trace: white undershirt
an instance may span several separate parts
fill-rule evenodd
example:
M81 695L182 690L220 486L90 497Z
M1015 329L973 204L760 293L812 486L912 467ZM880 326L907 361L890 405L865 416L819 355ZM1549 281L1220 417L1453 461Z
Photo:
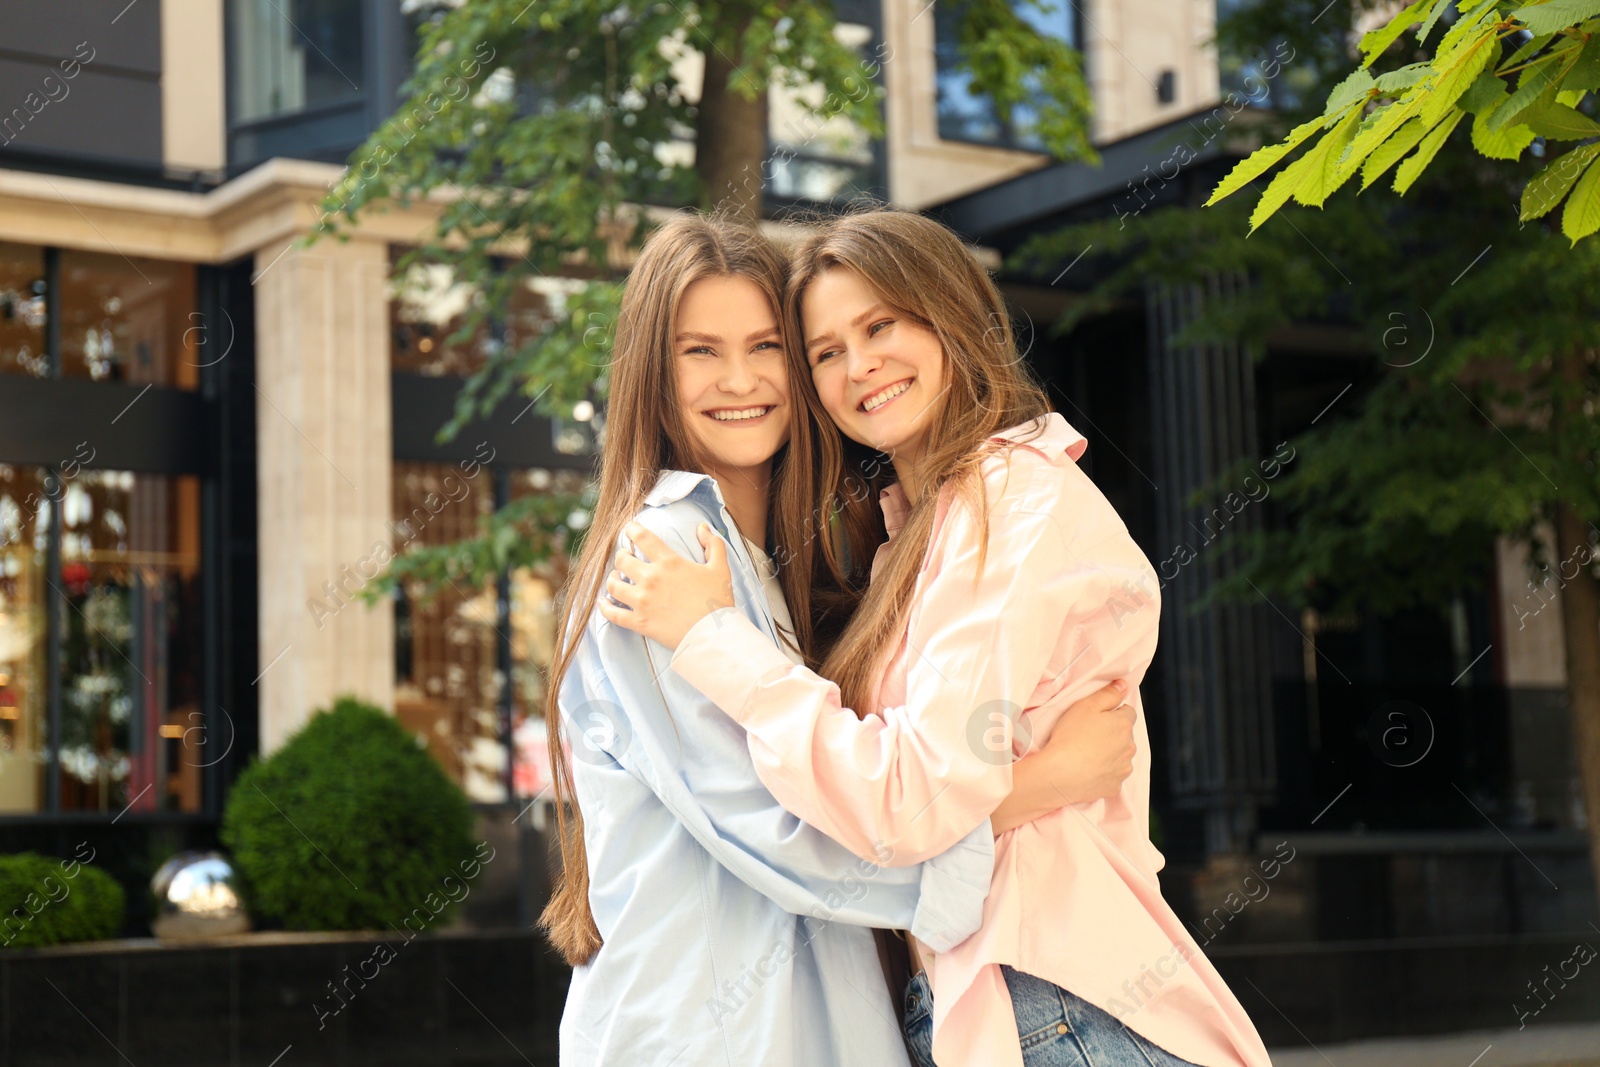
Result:
M741 534L743 540L756 564L771 613L781 634L786 635L789 641L795 640L792 620L781 585L777 577L777 570L770 558L762 549ZM803 663L803 657L785 641L779 641L779 648L792 662Z

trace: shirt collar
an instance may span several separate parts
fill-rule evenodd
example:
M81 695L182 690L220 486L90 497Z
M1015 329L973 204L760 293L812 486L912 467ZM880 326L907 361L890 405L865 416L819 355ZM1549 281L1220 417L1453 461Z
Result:
M1080 459L1087 447L1086 438L1074 428L1058 413L1053 411L1045 413L1037 418L992 435L990 441L1023 444L1051 459L1064 452L1075 462ZM1035 437L1034 432L1042 421L1043 425Z
M895 482L880 491L879 503L884 516L887 535L892 540L903 526L909 511L909 505L905 494L899 483Z
M987 440L999 443L1007 442L1031 448L1050 459L1064 453L1076 462L1080 459L1087 447L1086 438L1074 428L1057 412L1048 412L1039 417L991 435ZM884 516L887 535L891 540L903 526L910 509L904 490L896 481L880 492L879 503Z
M645 499L646 506L661 506L681 500L691 495L704 484L709 484L709 490L719 506L725 506L719 487L714 478L705 473L668 469L659 471L657 482Z

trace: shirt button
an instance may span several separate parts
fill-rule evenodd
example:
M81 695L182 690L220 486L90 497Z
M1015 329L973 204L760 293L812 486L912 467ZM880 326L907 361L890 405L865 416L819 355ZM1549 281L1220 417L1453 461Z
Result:
M1056 1029L1058 1034L1067 1034L1069 1030L1068 1026L1064 1023L1059 1023Z

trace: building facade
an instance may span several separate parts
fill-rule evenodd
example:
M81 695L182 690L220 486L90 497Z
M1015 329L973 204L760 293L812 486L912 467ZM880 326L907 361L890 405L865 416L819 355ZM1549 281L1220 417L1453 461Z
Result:
M395 711L480 806L487 832L512 840L541 778L540 667L548 661L560 563L426 601L360 597L383 549L449 542L506 501L581 483L592 461L581 418L555 423L511 403L441 445L433 438L480 353L445 342L466 296L444 276L391 285L395 256L434 224L430 203L367 215L348 241L301 246L345 157L395 107L425 4L387 0L304 0L289 13L272 0L73 0L46 6L3 0L0 63L0 849L64 850L84 835L103 843L132 879L160 846L210 843L231 777L345 692ZM1542 611L1520 626L1524 562L1503 547L1491 588L1464 591L1453 613L1396 619L1289 617L1269 602L1185 612L1229 558L1225 539L1205 567L1188 568L1167 591L1162 646L1146 697L1158 746L1157 802L1173 887L1199 914L1267 833L1291 835L1309 855L1357 855L1388 909L1341 925L1316 905L1349 884L1307 862L1301 916L1270 911L1260 937L1325 938L1456 932L1466 913L1407 913L1405 886L1444 874L1464 851L1479 870L1514 870L1487 829L1470 841L1413 803L1460 775L1501 802L1491 812L1579 884L1587 877L1565 734L1558 612ZM1215 0L1106 0L1032 18L1085 53L1101 167L1051 163L1022 116L999 116L952 68L946 5L866 1L839 5L846 39L884 55L885 138L813 137L790 100L771 103L772 202L825 202L860 191L938 215L992 253L1065 219L1114 216L1129 182L1231 104L1223 86L1239 67L1214 53ZM1304 427L1366 351L1359 339L1306 327L1275 338L1266 354L1167 343L1207 293L1156 289L1064 339L1039 338L1029 357L1066 417L1091 439L1089 466L1153 561L1166 557L1195 519L1183 496L1237 459L1261 457ZM1377 709L1402 698L1435 711L1442 778L1379 781L1367 741ZM1570 915L1508 872L1492 921L1512 931L1563 929ZM1044 323L1074 291L1001 276L1013 305ZM1205 137L1170 196L1213 182L1232 157L1220 138ZM536 910L543 853L523 845L527 863L501 918L526 924ZM1327 661L1354 666L1360 682L1335 692L1318 673Z

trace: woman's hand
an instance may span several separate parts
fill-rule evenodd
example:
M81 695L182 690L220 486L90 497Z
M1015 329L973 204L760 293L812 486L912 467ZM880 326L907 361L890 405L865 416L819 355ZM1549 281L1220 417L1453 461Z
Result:
M1043 748L1018 760L1013 767L1013 791L990 817L996 836L1072 803L1083 803L1116 795L1131 773L1135 747L1133 740L1134 708L1122 702L1127 684L1120 679L1066 708Z
M708 556L704 565L682 557L654 533L634 522L624 530L635 546L646 554L645 560L621 550L614 558L615 571L606 578L605 591L625 606L620 608L601 600L597 603L602 616L611 622L675 649L695 623L719 608L735 605L725 543L703 522L696 528L698 537Z

